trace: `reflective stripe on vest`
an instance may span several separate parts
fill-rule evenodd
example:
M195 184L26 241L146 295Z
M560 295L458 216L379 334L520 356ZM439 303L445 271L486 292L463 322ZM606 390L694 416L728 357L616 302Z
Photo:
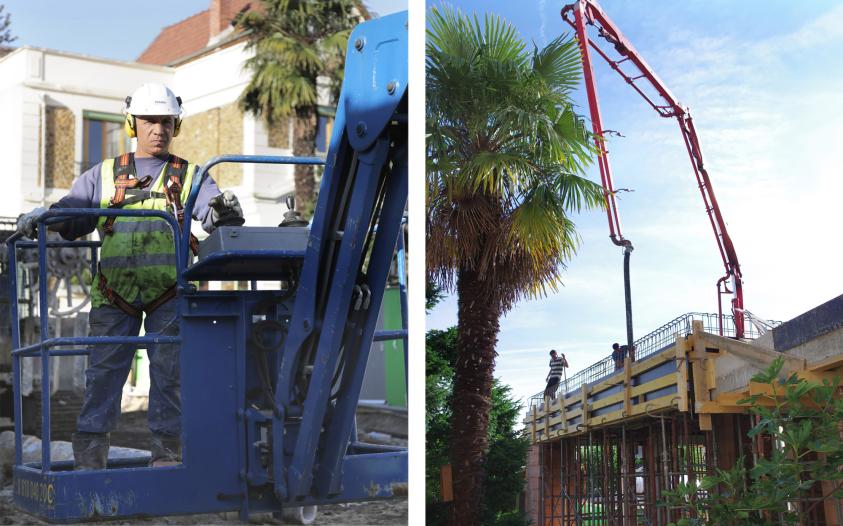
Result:
M153 217L119 217L114 221L112 234L104 236L102 228L107 218L100 217L97 224L102 244L100 255L100 270L115 293L129 303L139 298L143 305L147 305L159 297L176 282L175 255L172 229L164 219ZM167 167L166 162L153 186L147 188L155 197L124 205L121 209L134 210L167 210L166 198L156 196L163 195L168 179L166 175ZM115 159L103 160L101 167L101 193L100 208L109 208L110 200L115 195L114 172ZM187 201L196 165L188 164L182 185L181 197L183 203ZM93 308L110 304L96 285L91 290Z

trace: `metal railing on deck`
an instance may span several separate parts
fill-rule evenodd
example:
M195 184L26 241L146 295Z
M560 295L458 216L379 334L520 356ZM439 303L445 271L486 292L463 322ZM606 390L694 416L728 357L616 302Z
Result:
M677 334L684 336L691 334L693 321L702 321L704 330L715 334L719 334L719 318L718 314L700 313L688 313L678 317L635 341L635 361L641 361L673 345ZM553 395L555 399L562 390L566 394L573 392L585 385L596 382L615 372L614 359L609 355L583 370L560 382ZM734 320L732 316L723 315L723 335L727 337L735 337L735 332ZM761 335L753 324L745 324L745 338L754 339ZM544 399L544 391L531 396L528 408L541 406ZM781 322L772 322L774 326Z

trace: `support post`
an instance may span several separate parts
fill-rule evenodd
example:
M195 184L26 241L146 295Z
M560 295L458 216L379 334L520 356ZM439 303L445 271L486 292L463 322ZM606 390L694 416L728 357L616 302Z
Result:
M706 352L705 345L702 339L695 338L697 334L701 334L704 330L702 321L695 319L692 323L694 337L693 342L694 355L698 358L692 363L693 373L694 405L694 409L698 416L698 420L699 426L702 431L712 431L712 418L711 414L707 413L700 414L699 412L703 406L703 403L711 400L710 393L710 389L714 389L715 377L714 372L715 360L707 358L702 358Z
M584 383L581 388L581 400L582 420L582 424L584 429L588 428L589 422L588 397L588 386Z
M678 404L678 410L684 412L688 412L688 381L687 358L687 343L683 335L677 334L675 346L675 356L677 369L676 373Z
M630 359L629 352L625 358L624 377L624 417L627 418L631 416L632 406L631 398L632 378L632 366L633 364Z

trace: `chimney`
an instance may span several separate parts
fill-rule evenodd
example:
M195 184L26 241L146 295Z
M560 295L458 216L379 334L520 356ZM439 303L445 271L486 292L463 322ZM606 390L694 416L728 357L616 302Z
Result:
M220 33L224 28L225 21L223 14L223 2L226 0L211 0L209 11L209 20L210 28L209 35L211 39Z

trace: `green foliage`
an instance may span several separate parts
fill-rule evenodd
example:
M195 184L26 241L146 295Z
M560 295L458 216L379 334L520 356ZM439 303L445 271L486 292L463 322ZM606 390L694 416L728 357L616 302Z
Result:
M342 81L342 66L348 38L353 27L358 21L352 15L355 3L351 0L262 0L264 11L250 10L236 19L237 26L251 32L247 46L254 54L243 66L252 76L240 99L242 109L264 117L269 124L294 115L300 108L309 107L315 115L318 98L316 80L319 76L327 78L332 91L336 94Z
M515 511L518 497L522 491L525 483L524 473L529 442L524 432L514 429L523 409L521 404L512 398L510 387L496 381L493 388L489 430L489 448L485 463L485 525L506 525L524 524L524 517Z
M441 288L428 280L426 284L425 307L426 312L428 312L432 309L445 298L445 295Z
M523 489L526 454L529 444L525 435L515 429L522 409L521 404L513 399L509 387L496 381L492 393L492 408L489 427L489 448L486 459L486 491L484 505L483 524L498 526L522 526L527 523L523 514L516 510L517 499ZM457 358L457 333L456 326L444 331L434 330L427 332L426 346L426 493L428 525L447 524L447 506L440 502L440 467L450 462L451 432L451 405L454 365Z
M843 418L843 400L835 398L841 378L819 384L800 379L795 373L783 374L784 359L778 358L765 370L754 376L752 381L769 385L769 392L752 395L738 403L749 405L751 413L757 417L757 423L749 432L749 436L770 439L774 445L766 458L759 458L750 470L742 457L730 470L716 469L714 475L705 477L698 488L705 491L704 497L691 498L699 489L685 483L666 495L666 504L683 507L690 516L679 521L678 526L714 525L723 526L740 526L778 524L804 524L812 508L822 505L822 501L806 500L811 491L819 491L822 482L829 482L834 491L825 497L843 498L843 447L839 425Z
M427 502L436 501L440 493L439 476L440 466L449 463L451 435L450 426L453 367L456 357L456 348L457 334L456 327L443 331L431 330L426 335L426 386L425 397L426 411L425 416L427 468Z

